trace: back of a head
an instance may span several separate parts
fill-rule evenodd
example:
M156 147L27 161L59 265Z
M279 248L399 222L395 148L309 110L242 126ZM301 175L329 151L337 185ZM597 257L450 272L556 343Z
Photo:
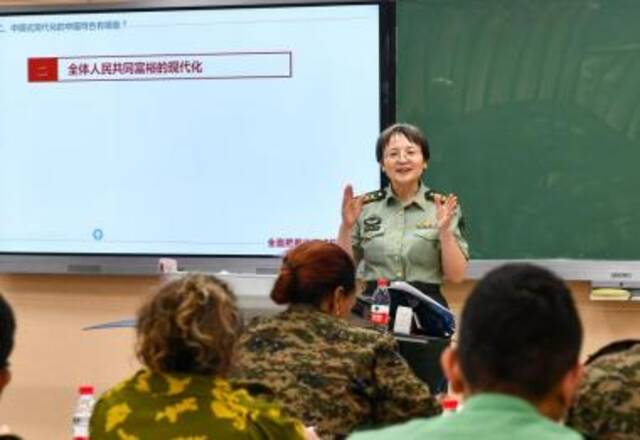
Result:
M202 275L190 275L165 286L144 305L138 313L137 336L137 352L139 360L154 372L171 372L225 376L231 367L235 344L241 328L241 318L237 308L235 296L226 283L212 276Z
M582 341L582 328L572 296L564 282L548 270L529 264L508 264L491 271L474 288L465 305L461 318L458 352L464 376L472 392L498 392L516 395L534 401L545 397L577 363Z
M12 351L14 344L14 336L16 325L14 314L11 307L4 297L0 294L0 370L3 370L7 368L9 364L9 357Z
M355 288L355 266L353 260L342 248L335 244L316 240L303 243L289 251L284 258L279 274L271 293L271 297L276 304L297 304L304 303L319 306L328 294L332 293L337 287L343 287L346 294L351 294Z

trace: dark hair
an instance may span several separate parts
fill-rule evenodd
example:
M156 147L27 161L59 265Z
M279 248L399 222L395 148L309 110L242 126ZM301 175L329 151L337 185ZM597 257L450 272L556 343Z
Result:
M550 271L530 264L507 264L491 271L475 286L464 307L461 318L458 350L463 374L472 391L477 392L495 391L516 395L534 401L545 397L552 389L577 362L582 342L582 326L572 297L565 283Z
M584 364L584 365L588 365L601 357L625 351L640 343L640 340L636 339L626 339L614 341L602 347L588 357Z
M342 286L347 294L351 294L355 289L355 266L351 257L339 246L335 244L316 240L303 243L287 253L283 260L279 275L271 292L271 297L277 304L300 303L312 304L317 306L338 287Z
M417 127L406 123L396 123L386 128L379 136L376 143L376 158L379 163L382 163L384 154L384 150L393 135L399 134L404 135L410 142L420 146L424 160L427 161L430 159L430 154L429 145L427 139Z
M0 293L0 369L4 369L8 367L9 364L8 359L12 351L14 344L14 337L16 325L14 313L11 307L4 297Z
M140 361L153 371L204 374L219 376L225 376L232 366L232 359L237 338L241 329L241 318L236 306L235 296L226 283L212 276L202 275L189 275L165 286L141 308L138 314L137 331L137 354Z

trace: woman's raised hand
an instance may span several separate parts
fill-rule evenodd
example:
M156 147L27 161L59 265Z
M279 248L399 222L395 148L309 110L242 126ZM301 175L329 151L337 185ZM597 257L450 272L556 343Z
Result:
M456 211L458 204L457 196L453 194L446 196L435 194L434 199L436 210L437 225L440 232L445 232L449 230L451 223Z
M344 227L351 228L356 222L362 211L363 205L363 197L354 197L353 188L350 184L345 186L343 194L342 207L342 223Z

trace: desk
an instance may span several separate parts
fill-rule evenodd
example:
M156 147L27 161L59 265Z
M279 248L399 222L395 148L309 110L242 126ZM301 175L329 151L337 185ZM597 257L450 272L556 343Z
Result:
M447 392L447 382L441 367L440 360L441 354L450 343L450 339L420 336L414 336L393 334L399 345L399 351L418 378L427 383L432 394L437 394Z

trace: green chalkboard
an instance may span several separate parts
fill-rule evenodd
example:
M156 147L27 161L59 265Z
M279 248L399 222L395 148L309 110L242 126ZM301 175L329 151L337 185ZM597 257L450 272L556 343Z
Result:
M560 258L614 260L640 260L640 0L401 0L397 2L397 77L396 84L397 120L414 123L423 128L431 144L432 156L426 181L433 188L457 193L463 203L473 259Z

